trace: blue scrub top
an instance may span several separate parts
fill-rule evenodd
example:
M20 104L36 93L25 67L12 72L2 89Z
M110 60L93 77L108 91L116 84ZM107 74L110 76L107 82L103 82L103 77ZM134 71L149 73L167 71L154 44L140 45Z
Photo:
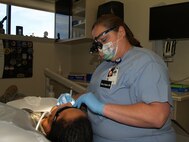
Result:
M105 61L100 64L94 72L89 86L87 91L93 92L97 97L100 100L104 103L121 104L129 105L141 102L147 103L156 102L169 102L170 105L172 105L172 100L168 72L166 65L162 59L157 55L153 52L147 49L143 48L133 47L126 53L119 64L114 63ZM171 126L171 121L169 118L163 127L159 129L147 128L143 128L135 127L119 123L99 115L92 113L89 109L88 113L90 119L92 123L94 134L94 142L158 142L175 142L175 135L174 131ZM102 86L102 82L107 82L108 72L113 67L118 68L117 80L115 84L113 82L110 87Z

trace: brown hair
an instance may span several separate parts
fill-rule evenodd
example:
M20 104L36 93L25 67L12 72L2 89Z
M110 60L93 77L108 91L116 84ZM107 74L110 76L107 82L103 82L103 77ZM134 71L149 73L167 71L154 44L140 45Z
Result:
M143 47L140 44L140 43L134 36L132 32L123 20L117 16L116 16L113 14L107 14L103 15L97 19L97 21L93 24L92 29L93 30L96 25L102 25L108 29L114 27L118 27L114 29L114 31L118 31L118 30L120 26L124 27L126 33L126 37L131 45L139 47Z

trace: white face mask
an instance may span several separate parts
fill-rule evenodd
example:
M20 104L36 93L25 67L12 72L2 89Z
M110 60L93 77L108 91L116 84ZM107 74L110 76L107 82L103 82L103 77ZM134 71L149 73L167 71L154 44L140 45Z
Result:
M103 46L101 50L99 51L103 53L103 59L106 60L111 60L114 56L115 58L116 52L117 54L118 43L117 42L119 41L117 40L116 42L112 43L114 42L109 42L105 44L103 44Z

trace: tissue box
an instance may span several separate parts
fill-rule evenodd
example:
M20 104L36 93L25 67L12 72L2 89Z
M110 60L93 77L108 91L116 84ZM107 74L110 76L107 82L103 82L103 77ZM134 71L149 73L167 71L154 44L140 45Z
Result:
M79 74L75 73L77 74L72 74L68 75L68 79L78 81L83 81L90 82L92 75L91 73L84 74L80 73L82 74L77 73Z
M85 81L86 79L86 75L78 74L70 74L69 76L68 74L68 79L72 80Z

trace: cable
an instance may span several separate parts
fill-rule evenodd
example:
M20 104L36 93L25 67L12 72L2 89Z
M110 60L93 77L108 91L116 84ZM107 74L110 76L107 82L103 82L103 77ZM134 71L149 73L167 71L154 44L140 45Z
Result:
M47 111L43 113L38 122L36 126L35 130L39 130L38 129L40 125L41 121L46 114L50 113L51 112Z

